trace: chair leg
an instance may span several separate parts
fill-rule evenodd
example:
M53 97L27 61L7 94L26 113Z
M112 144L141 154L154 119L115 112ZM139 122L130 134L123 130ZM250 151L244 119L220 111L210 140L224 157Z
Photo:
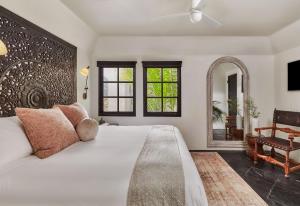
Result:
M275 151L274 147L272 147L271 152L271 157L274 158L275 158Z
M286 153L285 159L286 159L284 167L285 175L286 179L287 178L289 177L290 167L289 152L288 150Z
M257 164L257 159L258 145L256 139L255 141L255 148L253 154L254 164Z

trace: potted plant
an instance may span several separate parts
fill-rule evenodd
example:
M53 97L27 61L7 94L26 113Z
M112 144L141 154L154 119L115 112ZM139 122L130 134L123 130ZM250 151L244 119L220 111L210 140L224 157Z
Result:
M216 106L216 105L220 103L221 102L215 101L213 101L213 112L212 110L213 114L213 122L222 121L223 121L223 116L225 113L220 109Z
M238 129L242 129L243 127L242 122L243 122L241 114L240 106L237 100L238 99L228 99L228 101L229 113L233 114L236 113L236 128Z
M254 129L259 127L259 118L261 114L258 110L258 108L256 104L254 102L252 98L249 98L248 103L247 101L248 112L251 119L251 128L252 134L257 134L257 133Z

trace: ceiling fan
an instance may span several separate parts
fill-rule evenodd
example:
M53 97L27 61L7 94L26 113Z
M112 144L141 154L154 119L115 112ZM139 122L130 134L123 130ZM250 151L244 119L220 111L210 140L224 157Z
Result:
M207 0L192 0L191 8L188 12L178 13L168 15L159 17L159 19L166 18L173 18L183 16L189 17L191 22L193 23L197 23L204 19L205 19L208 24L215 27L218 27L222 25L223 24L214 18L206 14L204 11L205 5L206 7Z

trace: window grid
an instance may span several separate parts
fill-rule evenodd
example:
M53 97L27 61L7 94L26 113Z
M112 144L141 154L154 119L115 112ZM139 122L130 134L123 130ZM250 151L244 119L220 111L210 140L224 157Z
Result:
M172 116L177 117L181 116L181 62L143 62L144 72L144 116ZM177 80L175 81L164 81L164 68L176 68L177 72ZM148 109L148 99L160 99L161 103L160 112L149 112ZM150 84L153 83L161 84L161 92L160 96L148 96L148 84ZM177 85L177 95L175 96L164 96L164 84L168 84L169 83L173 83ZM177 101L177 111L175 112L168 112L164 111L164 101L167 101L167 99L176 99ZM148 72L147 72L149 68L153 68L160 69L160 81L148 81Z
M97 66L99 67L99 108L99 115L104 116L135 116L136 114L136 79L135 75L136 66L136 62L111 62L109 61L105 62L101 61L103 62L97 62ZM106 68L117 68L117 81L105 81L104 78L104 69ZM104 100L105 98L116 99L117 101L117 110L115 111L104 111ZM104 94L104 84L107 83L113 83L117 84L117 96L105 95ZM132 111L120 111L120 98L128 99L132 99L133 103L133 106ZM130 68L133 70L132 73L132 81L124 81L120 80L120 68ZM132 88L132 95L128 96L120 96L120 83L131 83L133 87Z

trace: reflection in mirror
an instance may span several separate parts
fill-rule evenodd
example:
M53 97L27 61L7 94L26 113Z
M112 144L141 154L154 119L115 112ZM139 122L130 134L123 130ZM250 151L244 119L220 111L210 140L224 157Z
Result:
M241 70L238 66L233 63L221 63L214 69L213 74L212 108L213 122L213 140L228 141L243 141L244 131L244 126L243 122L244 114L243 108L244 108L243 80L243 74Z

